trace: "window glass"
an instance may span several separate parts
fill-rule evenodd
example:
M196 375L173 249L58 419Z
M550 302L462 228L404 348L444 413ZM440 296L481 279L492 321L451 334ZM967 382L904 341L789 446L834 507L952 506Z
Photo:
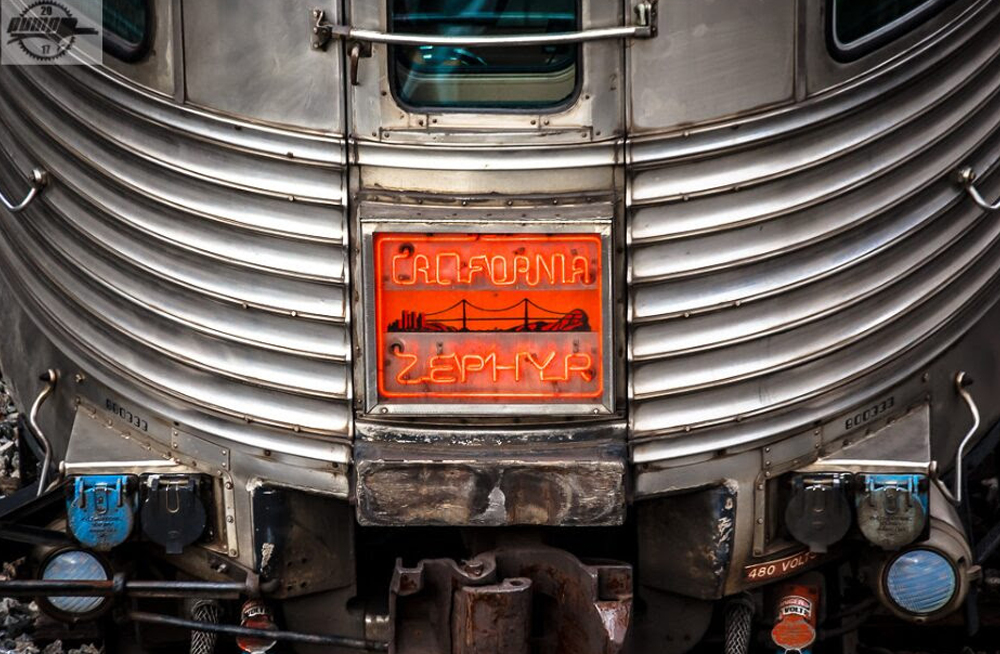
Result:
M148 48L149 32L151 25L150 0L103 0L104 47L106 51L125 61L134 61L145 55Z
M397 98L404 104L426 108L537 108L562 104L573 96L577 84L578 46L571 44L557 45L502 47L425 46L396 46L392 48L393 84ZM461 36L541 34L574 31L578 24L577 0L392 0L392 30L398 33Z
M876 46L912 26L946 4L950 0L833 0L833 35L835 44L842 50L852 50L853 46L875 42Z

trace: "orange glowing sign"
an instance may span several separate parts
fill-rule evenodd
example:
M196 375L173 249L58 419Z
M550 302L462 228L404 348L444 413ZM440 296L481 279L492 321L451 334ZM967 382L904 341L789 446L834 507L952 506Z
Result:
M603 263L602 238L597 234L425 234L377 232L373 237L373 265L375 290L378 401L468 404L524 403L583 403L600 401L605 393Z

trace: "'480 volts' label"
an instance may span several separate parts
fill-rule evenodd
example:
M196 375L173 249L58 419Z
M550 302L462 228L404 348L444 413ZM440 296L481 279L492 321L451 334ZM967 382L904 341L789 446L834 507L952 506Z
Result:
M744 568L744 580L756 583L782 578L802 570L806 565L819 558L818 554L807 550L803 550L797 553L774 560L749 565Z

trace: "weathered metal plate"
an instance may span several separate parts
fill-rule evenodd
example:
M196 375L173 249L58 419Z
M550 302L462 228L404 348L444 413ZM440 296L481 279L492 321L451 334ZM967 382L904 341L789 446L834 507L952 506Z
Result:
M468 525L491 526L516 525L601 526L622 524L625 514L625 466L621 457L610 447L575 449L564 456L517 455L513 452L502 458L482 451L449 451L439 447L433 452L364 443L357 443L357 516L360 524L386 526L421 525Z
M610 412L609 285L607 281L607 234L587 230L553 233L483 233L472 230L419 233L385 225L385 231L372 231L368 243L374 314L367 316L371 324L367 364L373 380L369 408L382 413L528 413L537 412L570 414Z

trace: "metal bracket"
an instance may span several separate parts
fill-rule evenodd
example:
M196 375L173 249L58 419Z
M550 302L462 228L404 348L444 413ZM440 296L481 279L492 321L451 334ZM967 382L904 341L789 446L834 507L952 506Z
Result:
M49 182L49 176L47 172L40 168L33 168L30 181L31 188L28 193L20 202L16 204L11 201L0 190L0 200L9 212L14 213L18 213L27 208Z
M648 36L636 38L652 38L658 36L658 3L654 0L650 2L642 2L636 5L635 9L637 26L648 28L649 32Z
M343 26L328 22L325 15L325 11L317 8L312 10L314 21L312 41L312 48L325 51L328 46L330 41L337 37L346 36L347 31Z

